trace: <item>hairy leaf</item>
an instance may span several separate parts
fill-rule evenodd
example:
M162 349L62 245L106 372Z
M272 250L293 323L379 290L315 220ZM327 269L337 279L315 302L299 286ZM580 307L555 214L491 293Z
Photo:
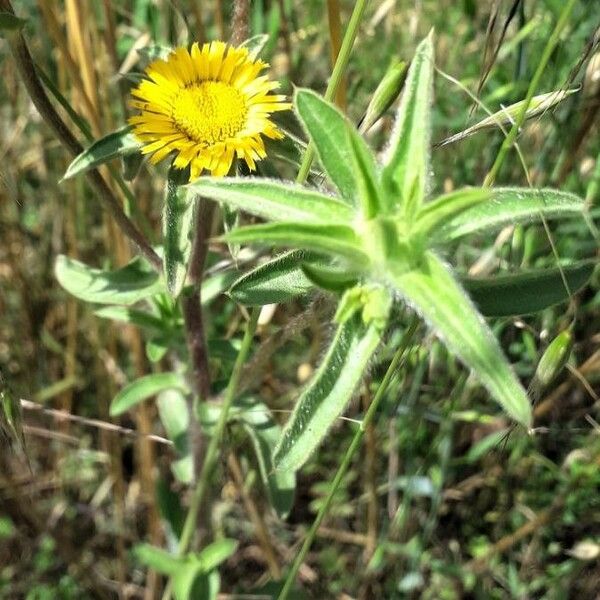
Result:
M294 250L280 255L272 259L243 275L233 283L228 294L237 302L247 305L261 305L285 302L308 292L314 286L304 274L301 267L304 261L313 262L319 255L301 250Z
M164 267L168 291L175 298L179 296L185 282L192 245L197 194L188 188L181 187L181 176L182 170L172 168L169 172L166 185L166 190L163 208L163 221Z
M141 145L131 132L132 127L128 125L96 141L75 158L70 164L62 179L64 180L69 179L79 174L84 173L116 158L137 152L140 150Z
M364 326L359 316L355 317L340 325L328 351L315 375L296 403L294 411L286 424L280 441L274 455L275 468L297 471L306 461L321 442L334 422L341 414L354 393L380 340L380 333L374 325Z
M581 215L585 209L583 200L573 194L550 189L500 188L490 188L490 198L486 201L477 204L444 221L438 223L436 227L430 231L432 244L443 244L482 230L496 229L510 224L539 222L543 217L550 219Z
M408 73L389 146L384 162L382 177L389 203L388 210L395 211L402 202L404 217L411 221L429 190L430 163L431 112L433 89L434 59L433 34L431 33L417 47Z
M130 305L165 290L157 273L153 270L140 258L135 259L125 266L113 271L97 269L60 254L55 261L55 274L58 281L65 290L74 296L84 301L92 303Z
M340 111L311 90L298 89L294 98L296 109L315 147L320 161L328 176L339 191L342 197L352 206L357 202L352 160L352 151L347 133L348 127L353 127Z
M290 184L265 179L243 178L216 178L202 177L186 187L201 195L226 204L271 221L280 222L288 222L319 223L323 224L336 223L346 224L352 221L353 211L341 201L316 191Z
M419 264L408 270L399 269L395 272L389 271L390 282L406 300L430 325L443 340L451 352L463 361L473 372L494 398L512 418L526 426L531 424L531 407L526 392L516 377L493 334L464 291L456 281L447 266L431 252L426 252Z
M352 228L344 225L332 225L293 223L270 223L266 224L250 226L237 229L224 236L224 240L240 243L253 243L278 247L294 247L311 251L346 257L354 264L367 264L368 258L361 248L361 241Z

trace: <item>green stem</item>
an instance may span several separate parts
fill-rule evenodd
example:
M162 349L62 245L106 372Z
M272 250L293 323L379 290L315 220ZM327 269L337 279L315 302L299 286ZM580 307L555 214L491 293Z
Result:
M493 165L486 177L483 184L484 187L489 187L493 185L506 156L513 145L520 129L524 122L529 107L533 97L539 85L542 75L551 55L559 41L560 36L567 23L571 12L577 0L568 0L545 47L535 72L530 82L525 100L508 135L504 141Z
M246 326L244 337L226 390L222 407L214 433L210 439L207 449L202 471L191 500L178 547L178 555L183 557L189 548L196 528L198 514L213 471L218 459L219 449L227 422L229 412L235 398L241 374L249 353L253 337L255 333L260 312L260 307L253 309L249 321ZM168 585L163 596L163 600L171 599L171 585Z
M277 600L286 600L290 592L300 568L314 540L320 526L329 509L336 492L350 465L354 455L360 446L366 429L373 419L390 382L404 358L418 326L419 319L415 316L404 334L401 342L376 393L362 421L351 442L330 486L325 501L322 505L288 574L284 585Z
M357 33L360 22L368 4L368 0L357 0L355 5L338 54L324 97L328 101L332 101L343 79L344 73L349 61L350 55ZM314 146L311 141L308 145L301 164L296 180L297 183L305 183L311 168L315 153Z

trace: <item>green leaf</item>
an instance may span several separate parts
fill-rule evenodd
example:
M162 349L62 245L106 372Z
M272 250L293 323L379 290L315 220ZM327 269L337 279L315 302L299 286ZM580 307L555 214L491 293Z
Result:
M13 14L5 11L0 11L0 31L4 31L13 32L21 30L27 24L27 20L20 18Z
M374 326L365 327L357 315L339 327L328 351L315 375L296 403L294 411L286 424L280 441L275 451L273 459L276 469L296 471L302 466L325 437L329 429L341 414L353 395L379 343L380 335L378 328Z
M360 122L360 132L366 132L372 127L394 102L400 93L405 82L407 71L407 63L401 60L393 59L393 60L373 94L366 111L364 117Z
M350 146L352 150L351 160L355 181L355 193L360 203L364 217L369 220L381 212L382 202L380 196L379 179L375 160L371 151L362 137L356 131L352 125L348 125L347 130L347 134Z
M239 243L253 243L272 246L287 247L294 247L311 251L346 257L354 264L367 265L368 258L361 248L361 241L352 228L344 225L330 225L295 223L269 223L239 228L222 237L226 240Z
M125 306L106 306L94 311L95 315L101 318L130 323L153 333L163 333L168 330L167 324L158 317L145 311L135 309Z
M89 303L130 305L163 291L163 286L157 273L153 270L140 258L135 259L122 268L112 271L97 269L60 254L55 261L55 276L62 287L73 296Z
M165 479L159 477L156 487L156 494L157 502L161 518L165 523L167 531L168 543L171 546L176 546L177 541L181 536L186 516L186 512L182 505L179 493L171 489L170 483Z
M492 194L490 188L464 188L438 197L434 200L428 203L419 211L414 228L416 233L424 236L428 236L430 231L442 227L450 219L458 215L463 211L479 204L490 198Z
M539 190L522 188L490 188L490 197L487 201L479 203L440 223L430 233L432 244L443 244L482 230L496 229L510 224L539 222L543 217L550 219L582 215L585 209L583 200L573 194L550 189L543 189Z
M429 192L430 164L431 112L433 90L434 58L433 32L417 46L408 74L389 146L384 162L384 168L382 174L383 184L388 195L389 211L395 211L402 203L404 215L408 222L412 221L423 200Z
M202 562L203 570L206 572L213 570L233 555L237 549L238 543L236 540L224 538L208 545L199 553L198 557Z
M308 279L315 285L323 289L337 293L339 293L357 284L358 280L358 275L339 268L317 264L304 263L301 268Z
M174 298L178 297L185 282L192 245L197 194L185 187L181 187L183 170L171 168L167 180L165 197L163 209L164 270L166 275L167 289Z
M510 416L527 427L531 424L531 406L525 391L513 372L492 332L475 308L461 286L457 283L448 267L430 251L423 255L420 263L407 270L396 269L395 273L393 264L388 271L390 282L406 300L430 325L443 340L451 352L463 361L474 373L494 398Z
M264 179L246 178L216 178L202 177L187 186L190 189L203 196L229 205L265 219L276 222L292 222L299 221L304 223L327 224L334 223L349 224L354 217L353 211L341 201L313 190L294 185Z
M149 544L138 544L133 549L133 554L138 561L149 568L166 575L173 576L183 568L183 559L170 554L165 550L153 546Z
M193 478L193 458L190 451L188 438L189 418L188 406L184 395L181 389L172 388L161 391L158 395L157 402L159 416L168 438L174 443L178 458L171 466L173 473L178 480L184 483L190 483Z
M245 40L240 46L248 49L251 57L255 59L260 55L269 40L269 36L266 34L257 34Z
M330 179L338 189L342 197L351 205L355 205L357 201L352 161L352 151L347 134L347 129L352 126L339 110L311 90L303 89L298 89L295 94L294 101L297 112L315 146L317 154L322 165Z
M290 471L275 470L272 460L273 453L281 436L281 428L273 419L269 408L261 402L249 402L244 404L240 412L241 422L252 443L257 460L262 481L268 493L271 504L280 518L285 518L289 513L293 505L296 480L294 472Z
M141 145L131 132L132 127L128 125L114 132L109 134L98 140L80 154L71 162L64 175L62 180L67 180L77 175L88 171L119 157L134 153L139 151Z
M220 578L218 572L214 571L206 574L202 571L201 563L191 561L172 579L173 593L176 600L216 600L220 586Z
M567 266L532 270L512 274L502 274L487 278L462 278L462 282L475 304L484 315L496 317L522 315L534 313L569 299L569 292L565 288L561 272L561 268L572 294L576 292L588 282L597 263L594 259Z
M229 295L237 302L246 305L262 305L286 302L291 299L307 293L313 286L304 274L301 267L303 262L316 260L318 255L300 250L294 250L280 255L262 264L245 274L235 281L229 291Z
M125 387L116 395L111 404L110 411L110 416L117 416L122 414L141 402L167 389L177 389L187 393L188 388L184 378L181 374L170 372L165 373L157 373L144 376L132 382Z

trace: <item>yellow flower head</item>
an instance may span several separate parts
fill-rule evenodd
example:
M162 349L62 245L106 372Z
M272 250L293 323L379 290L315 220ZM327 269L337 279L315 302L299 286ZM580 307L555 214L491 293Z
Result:
M284 137L269 117L273 112L288 109L292 106L285 101L285 96L269 93L278 87L278 83L258 74L269 65L252 57L246 48L229 46L222 42L213 42L200 47L196 42L189 51L182 47L175 50L164 60L156 60L146 68L147 77L132 91L133 97L132 106L141 110L141 114L130 118L129 123L134 126L134 134L144 145L142 152L151 155L151 162L157 163L172 152L178 153L172 165L181 169L190 166L191 180L196 178L205 170L216 176L227 175L235 157L245 160L251 170L255 170L255 162L266 156L262 135L274 139Z

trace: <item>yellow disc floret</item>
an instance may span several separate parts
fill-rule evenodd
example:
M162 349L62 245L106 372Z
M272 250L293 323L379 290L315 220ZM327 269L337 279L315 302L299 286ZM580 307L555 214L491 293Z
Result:
M166 60L156 60L146 70L147 77L131 93L136 98L131 105L142 112L129 119L137 138L144 144L142 152L150 155L154 164L174 152L174 167L183 168L190 167L190 178L195 179L205 170L216 176L227 174L235 157L244 160L253 171L256 162L266 155L262 135L274 139L283 137L269 117L274 112L291 108L284 96L270 93L279 85L258 74L269 65L251 57L247 49L228 46L221 41L201 46L194 44L189 52L185 47L173 51Z

